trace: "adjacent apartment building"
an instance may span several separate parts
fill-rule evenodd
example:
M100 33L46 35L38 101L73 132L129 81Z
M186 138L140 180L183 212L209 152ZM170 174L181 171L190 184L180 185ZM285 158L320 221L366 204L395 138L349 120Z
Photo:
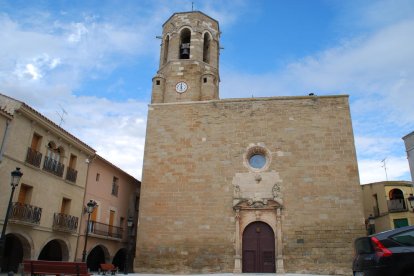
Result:
M409 225L414 225L414 215L413 210L408 199L414 192L413 183L409 181L383 181L362 185L361 188L363 192L364 214L366 221L366 227L369 233L375 232L379 232Z
M4 95L0 94L0 180L0 227L3 227L11 191L10 174L18 167L23 174L20 183L15 190L8 222L5 243L5 255L1 260L1 272L18 271L19 264L24 259L66 261L81 261L84 253L90 271L98 271L100 263L114 263L121 271L130 271L135 253L136 230L138 217L140 182L136 179L100 156L96 154L95 150L72 135L26 104ZM90 200L96 201L96 207L91 215L91 220L87 228L87 215L85 207ZM85 235L88 228L89 239L86 244Z
M95 150L72 135L24 103L0 94L0 180L0 227L3 227L7 206L11 192L10 179L10 173L18 167L23 174L20 184L16 189L12 201L12 207L7 228L5 248L5 255L1 264L1 271L17 271L19 263L24 259L57 260L69 261L74 259L76 255L79 224L83 210L83 205L88 165L85 161L95 156Z
M89 164L89 169L84 203L85 207L91 200L96 203L89 224L89 233L86 248L87 257L86 260L88 268L92 271L98 271L101 263L112 263L123 271L131 271L133 258L135 254L136 230L139 207L140 182L136 179L97 154L93 159L88 160ZM81 261L85 244L85 235L87 227L87 215L85 215L81 221L80 232L80 237L78 241L78 249L76 257L76 261Z

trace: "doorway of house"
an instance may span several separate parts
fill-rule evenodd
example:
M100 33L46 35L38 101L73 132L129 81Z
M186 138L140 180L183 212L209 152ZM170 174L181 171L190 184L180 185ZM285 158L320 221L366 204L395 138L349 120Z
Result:
M275 273L275 237L272 228L267 224L263 222L253 222L246 227L243 233L242 246L242 271L245 273Z

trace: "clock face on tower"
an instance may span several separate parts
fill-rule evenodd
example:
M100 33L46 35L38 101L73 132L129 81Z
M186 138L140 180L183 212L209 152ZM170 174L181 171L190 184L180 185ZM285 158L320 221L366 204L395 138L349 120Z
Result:
M186 91L188 87L186 83L184 82L180 82L176 84L176 90L178 93L182 93L186 92Z

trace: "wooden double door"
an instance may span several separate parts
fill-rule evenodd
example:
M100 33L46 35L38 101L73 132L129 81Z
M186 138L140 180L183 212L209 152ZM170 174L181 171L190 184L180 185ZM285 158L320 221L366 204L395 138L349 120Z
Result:
M269 225L263 222L253 222L246 227L243 233L242 246L242 271L245 273L275 273L275 239L273 230Z

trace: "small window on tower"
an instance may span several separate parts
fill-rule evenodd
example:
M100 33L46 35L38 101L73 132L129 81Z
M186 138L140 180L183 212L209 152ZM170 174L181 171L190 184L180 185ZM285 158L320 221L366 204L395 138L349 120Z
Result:
M203 82L206 83L207 83L207 78L203 78Z
M160 85L160 80L156 80L156 85Z

